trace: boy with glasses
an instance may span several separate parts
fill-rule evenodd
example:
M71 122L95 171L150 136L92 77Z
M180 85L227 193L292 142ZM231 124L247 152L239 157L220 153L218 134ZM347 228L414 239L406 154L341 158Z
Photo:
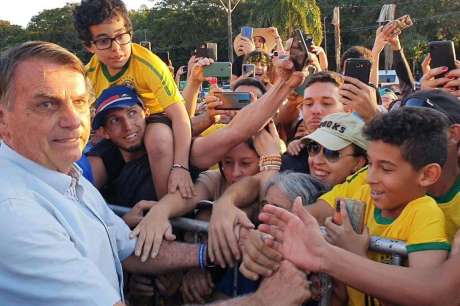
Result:
M75 27L87 50L95 55L87 65L87 75L91 81L97 98L106 88L116 85L132 87L141 98L149 113L144 141L153 177L154 186L158 199L169 192L174 192L178 189L183 197L188 198L193 195L193 184L189 172L189 151L191 140L191 134L190 121L180 93L168 68L160 58L141 46L132 42L132 25L126 8L122 0L89 0L81 2L74 12Z

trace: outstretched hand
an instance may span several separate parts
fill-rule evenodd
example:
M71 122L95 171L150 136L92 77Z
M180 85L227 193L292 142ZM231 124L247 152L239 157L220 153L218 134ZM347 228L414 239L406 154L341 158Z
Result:
M265 205L259 218L264 224L260 225L259 229L263 232L270 235L272 238L265 241L276 250L282 254L284 258L292 262L298 267L306 272L313 271L320 271L322 264L322 258L328 244L321 234L318 223L314 217L308 213L302 205L302 200L298 197L294 202L293 209L293 213L281 208L271 205Z

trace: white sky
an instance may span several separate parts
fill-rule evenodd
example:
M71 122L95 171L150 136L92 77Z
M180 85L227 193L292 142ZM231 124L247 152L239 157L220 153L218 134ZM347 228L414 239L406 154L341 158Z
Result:
M80 2L79 0L0 0L0 20L7 20L12 24L21 25L22 27L26 27L31 18L40 12L45 9L50 9L62 7L69 2L71 3ZM144 0L123 0L129 9L138 9L143 3L149 7L153 6L154 1Z

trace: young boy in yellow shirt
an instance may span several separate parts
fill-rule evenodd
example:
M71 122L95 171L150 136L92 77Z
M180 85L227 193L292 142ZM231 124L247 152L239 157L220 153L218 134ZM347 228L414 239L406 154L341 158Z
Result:
M437 110L426 108L407 107L377 117L365 128L364 133L368 139L368 168L367 183L357 188L349 197L366 203L364 222L372 236L377 236L406 241L409 267L414 268L437 266L445 260L450 247L446 235L444 214L434 199L426 195L427 188L438 180L441 174L441 169L447 158L448 119ZM331 242L341 246L350 246L360 238L343 235L339 225L334 224L329 217L325 223ZM379 301L352 288L347 288L348 296L348 305L383 305ZM387 255L370 252L366 253L367 245L362 243L357 247L350 248L376 261L391 264L391 258ZM327 203L334 203L338 198L334 192L330 192L322 197Z
M157 56L143 47L132 42L133 29L124 3L120 0L88 0L81 3L74 11L75 27L87 50L94 54L87 66L87 75L93 86L97 98L103 90L114 85L122 85L132 87L142 100L149 112L148 123L145 134L144 143L147 152L152 173L155 191L158 199L169 192L174 192L178 189L183 197L190 198L193 192L193 185L189 171L189 153L191 141L191 134L190 121L182 97L166 64ZM137 139L136 131L126 128L126 140Z

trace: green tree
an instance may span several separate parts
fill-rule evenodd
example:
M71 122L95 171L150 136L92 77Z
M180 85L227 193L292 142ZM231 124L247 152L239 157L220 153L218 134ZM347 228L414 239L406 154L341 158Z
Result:
M0 21L0 51L10 47L19 43L26 40L26 32L21 26L17 25L11 25L9 21L1 20Z
M312 34L316 44L321 44L323 37L321 19L321 11L315 0L280 0L276 1L270 0L252 0L256 4L251 14L252 21L257 25L264 26L274 26L278 28L279 32L282 37L287 38L293 33L296 28L301 28L305 32Z
M56 43L74 52L83 62L87 62L91 55L85 50L82 43L79 39L75 28L74 30L72 12L73 4L67 4L66 6L54 9L44 10L37 15L33 16L26 29L31 39L36 40L42 40Z

